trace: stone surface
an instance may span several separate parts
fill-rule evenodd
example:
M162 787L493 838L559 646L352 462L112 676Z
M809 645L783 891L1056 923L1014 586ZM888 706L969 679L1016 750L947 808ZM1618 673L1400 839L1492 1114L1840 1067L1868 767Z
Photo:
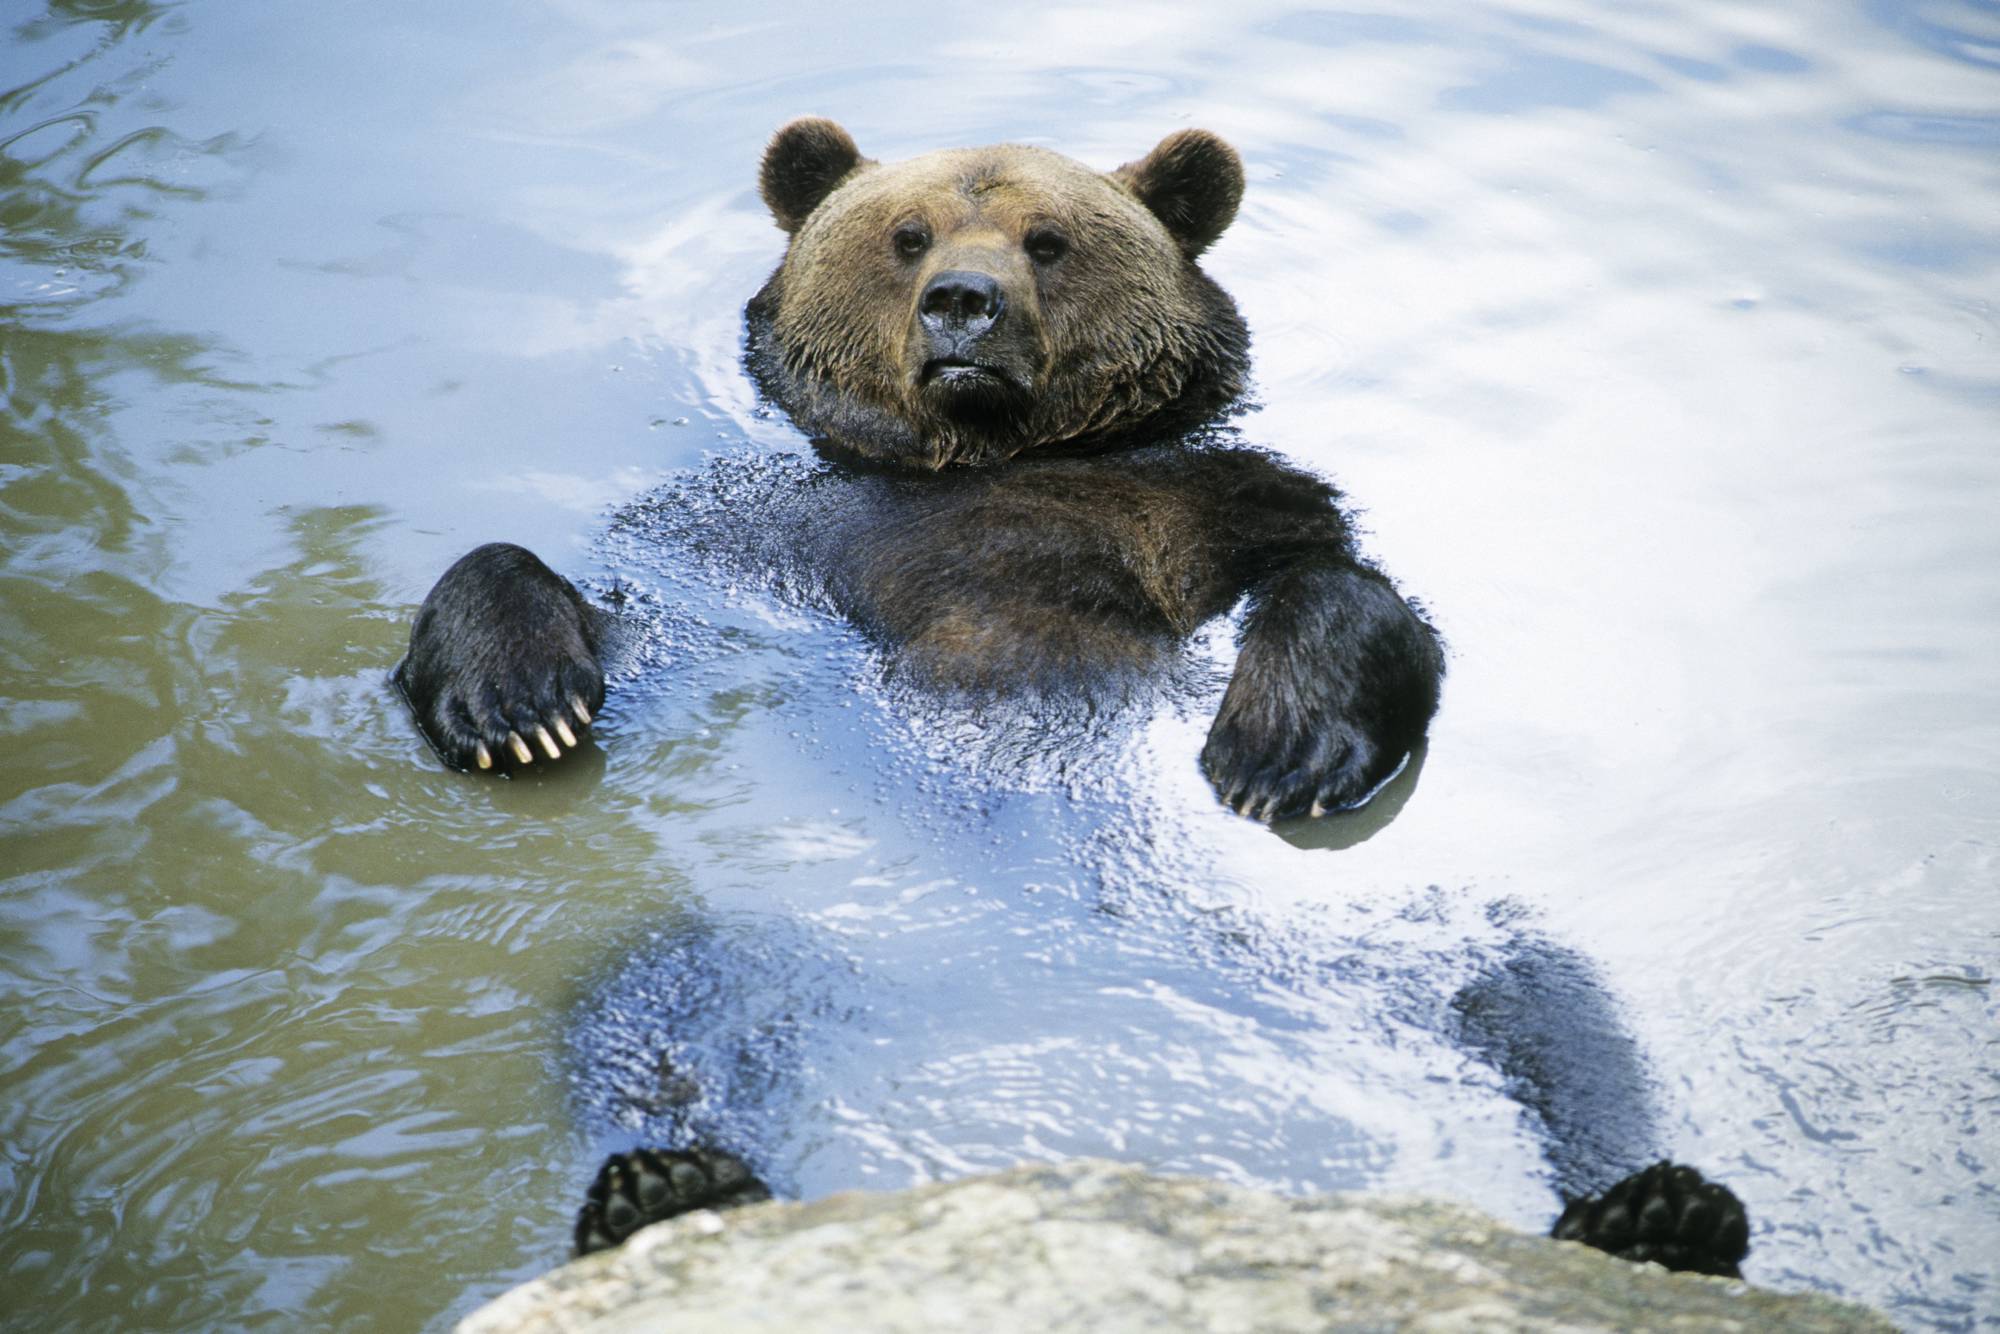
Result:
M1044 1330L1082 1331L1503 1330L1885 1331L1892 1326L1863 1308L1621 1262L1576 1245L1521 1234L1473 1210L1436 1201L1340 1195L1295 1200L1208 1181L1158 1177L1124 1165L1081 1160L888 1194L847 1193L804 1204L770 1203L720 1214L699 1212L642 1231L621 1249L586 1258L511 1291L466 1318L459 1334L626 1334L733 1329L839 1331Z

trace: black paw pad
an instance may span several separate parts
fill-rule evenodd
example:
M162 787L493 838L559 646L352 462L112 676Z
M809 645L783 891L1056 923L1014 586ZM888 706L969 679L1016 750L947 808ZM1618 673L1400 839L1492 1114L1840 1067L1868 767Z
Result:
M1657 1263L1670 1270L1740 1278L1740 1263L1748 1251L1748 1219L1743 1203L1725 1186L1707 1181L1696 1169L1663 1161L1623 1179L1601 1195L1570 1201L1552 1230L1553 1238L1580 1242L1629 1261Z
M719 1210L770 1199L769 1191L738 1157L718 1150L659 1150L643 1148L610 1156L600 1170L577 1217L574 1251L578 1257L618 1246L641 1227L699 1209Z

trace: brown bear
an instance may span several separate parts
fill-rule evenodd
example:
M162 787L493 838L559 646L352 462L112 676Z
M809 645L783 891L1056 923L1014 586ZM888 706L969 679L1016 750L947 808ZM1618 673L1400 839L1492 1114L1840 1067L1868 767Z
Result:
M1178 131L1140 159L1107 174L1045 149L1012 145L938 152L890 165L865 159L838 124L807 118L781 128L762 160L760 193L789 240L782 263L748 306L748 367L765 392L813 439L825 464L784 484L745 489L725 507L726 528L677 535L814 590L883 646L893 674L931 689L1091 696L1124 689L1174 660L1197 627L1244 602L1239 659L1200 758L1219 795L1235 809L1265 819L1353 807L1391 776L1421 739L1437 705L1444 658L1434 629L1359 553L1331 485L1207 428L1242 399L1249 337L1233 303L1196 262L1233 219L1244 185L1237 153L1207 131ZM604 614L523 549L497 544L474 551L446 574L421 608L398 680L428 737L450 765L489 768L560 756L601 704Z
M618 522L701 558L722 557L840 611L882 645L891 673L927 691L1113 697L1174 661L1198 626L1245 603L1238 660L1200 759L1231 807L1266 819L1351 806L1367 799L1421 739L1438 702L1443 656L1433 628L1358 551L1330 485L1209 429L1244 393L1248 336L1233 303L1196 262L1232 221L1244 183L1235 151L1205 131L1174 133L1141 159L1104 174L1044 149L1010 146L942 152L887 166L864 158L839 125L802 119L779 130L762 161L761 195L789 239L783 261L747 308L749 371L815 444L822 462L793 470L720 466L678 490L631 507ZM426 599L396 678L437 750L453 766L502 769L564 754L602 705L602 656L617 621L522 548L493 543L459 560ZM1676 1267L1733 1274L1748 1241L1741 1203L1691 1170L1661 1162L1564 1211L1557 1235ZM1465 1001L1468 1046L1493 1060L1563 1142L1582 1139L1564 1098L1595 1106L1628 1044L1575 1042L1574 1006L1539 1004L1532 970L1515 970ZM613 1155L577 1221L579 1251L614 1244L646 1220L763 1197L750 1166L713 1145Z

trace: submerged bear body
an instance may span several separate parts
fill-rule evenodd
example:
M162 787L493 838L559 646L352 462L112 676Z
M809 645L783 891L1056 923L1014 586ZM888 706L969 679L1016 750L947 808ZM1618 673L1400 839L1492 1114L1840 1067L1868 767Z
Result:
M1357 551L1332 487L1260 450L1219 443L1201 431L1243 394L1249 337L1232 302L1195 262L1235 215L1243 174L1234 150L1201 130L1178 132L1141 159L1105 174L1043 149L1015 146L946 151L887 166L865 159L838 125L807 119L781 129L762 163L760 191L789 240L783 261L748 306L747 365L763 389L833 462L794 491L728 516L743 529L726 544L810 582L882 646L892 674L920 686L998 694L1119 689L1170 660L1201 624L1244 604L1241 655L1200 758L1221 798L1265 820L1357 805L1388 777L1421 739L1437 704L1443 657L1433 629ZM573 683L603 613L565 600L566 582L511 547L469 555L430 594L399 678L426 733L449 764L487 768L562 753L570 726L602 696ZM544 644L522 631L508 584L557 623ZM486 610L502 645L465 632Z

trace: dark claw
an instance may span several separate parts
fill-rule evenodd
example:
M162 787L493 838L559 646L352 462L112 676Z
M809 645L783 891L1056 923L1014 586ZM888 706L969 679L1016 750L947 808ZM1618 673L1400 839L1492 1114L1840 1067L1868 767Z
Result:
M1213 726L1202 754L1203 765L1226 805L1240 814L1268 821L1308 814L1317 803L1321 811L1359 804L1393 769L1401 755L1385 756L1386 762L1374 762L1375 747L1351 734L1347 723L1333 723L1326 733L1314 734L1310 724L1300 720L1308 711L1243 705L1233 685Z
M1431 627L1378 574L1349 562L1308 562L1281 573L1255 595L1236 667L1202 753L1203 768L1229 807L1270 821L1361 805L1421 740L1437 702L1443 667L1441 648Z
M616 1247L641 1227L699 1209L727 1209L771 1198L768 1190L738 1157L716 1149L660 1150L643 1148L610 1156L602 1166L577 1217L574 1252L579 1256Z
M1576 1241L1630 1261L1658 1263L1671 1270L1741 1278L1740 1264L1748 1250L1748 1217L1741 1200L1721 1184L1706 1181L1696 1169L1662 1161L1624 1179L1599 1196L1571 1201L1550 1233L1555 1239Z

